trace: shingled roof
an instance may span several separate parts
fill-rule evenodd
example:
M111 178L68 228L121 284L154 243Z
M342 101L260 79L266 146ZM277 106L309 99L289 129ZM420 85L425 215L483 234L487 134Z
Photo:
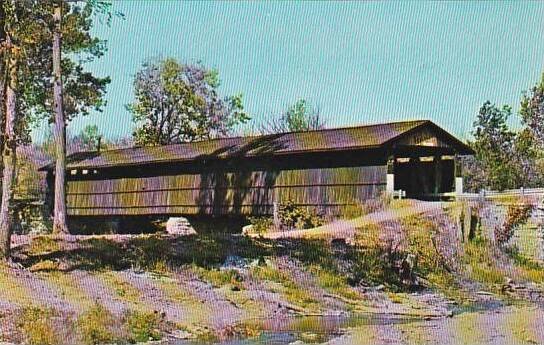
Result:
M187 143L150 147L138 147L97 152L82 152L73 154L67 157L67 169L84 168L98 168L144 164L174 161L189 161L199 159L215 158L224 159L238 156L253 157L265 154L279 155L286 154L340 150L374 148L379 148L391 142L405 134L425 125L431 125L447 135L461 153L470 154L471 150L464 144L430 121L424 120L416 120L351 127L319 130L304 132L294 132L257 136L223 138ZM45 170L50 169L54 166L54 162L40 169Z

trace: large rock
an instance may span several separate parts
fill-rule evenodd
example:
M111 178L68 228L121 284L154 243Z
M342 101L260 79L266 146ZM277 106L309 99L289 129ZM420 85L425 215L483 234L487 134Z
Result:
M183 217L170 217L166 223L166 230L168 234L185 236L190 235L195 235L196 232L187 219Z

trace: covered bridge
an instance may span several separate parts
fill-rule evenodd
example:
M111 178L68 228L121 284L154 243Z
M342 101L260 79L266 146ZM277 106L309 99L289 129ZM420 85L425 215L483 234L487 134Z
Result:
M420 120L342 128L247 137L225 138L163 146L76 153L68 157L67 172L67 214L72 217L94 217L168 215L267 215L272 213L274 204L290 200L298 205L312 207L319 213L338 214L344 206L358 204L394 190L405 190L408 197L432 197L455 191L456 186L456 156L474 153L469 147L431 121ZM54 163L42 168L48 172L49 199L51 199L54 176ZM457 188L463 185L457 180Z

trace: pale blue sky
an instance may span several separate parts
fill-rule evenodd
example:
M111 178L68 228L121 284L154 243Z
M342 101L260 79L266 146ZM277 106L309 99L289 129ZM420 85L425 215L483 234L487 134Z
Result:
M100 75L111 75L105 111L71 123L70 132L77 132L86 124L95 123L108 138L130 135L133 125L124 105L132 101L132 78L145 59L170 56L189 62L200 61L219 70L222 82L221 90L224 95L240 92L244 94L246 108L256 120L276 114L298 98L306 98L319 107L330 127L363 123L420 118L430 118L462 138L467 138L479 106L486 100L518 106L521 92L536 83L544 69L544 2L442 2L438 3L350 2L227 2L135 1L114 1L115 8L125 13L126 20L115 20L111 26L97 25L96 32L109 42L107 55L88 67Z

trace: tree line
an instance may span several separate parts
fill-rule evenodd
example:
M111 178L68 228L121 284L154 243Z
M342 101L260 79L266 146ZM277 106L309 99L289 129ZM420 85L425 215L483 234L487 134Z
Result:
M538 187L544 187L544 74L541 80L528 91L523 94L520 101L520 112L514 113L510 105L499 106L487 101L481 107L474 122L472 134L473 138L469 143L475 151L474 157L466 157L464 161L464 172L467 189L477 192L482 189L497 190ZM509 124L517 120L521 126L513 126Z
M146 146L174 144L231 135L240 125L251 124L251 116L244 108L242 93L223 97L219 91L221 83L219 72L200 63L184 63L172 57L145 62L135 76L133 81L134 101L126 106L134 122L132 137L118 141L103 140L96 125L87 126L79 135L67 137L66 127L74 117L87 115L92 111L102 111L105 106L106 87L111 81L109 77L98 77L86 69L86 64L103 56L107 49L106 42L93 34L92 29L97 19L109 24L113 18L124 16L114 10L111 1L91 0L0 0L0 171L2 183L0 213L0 260L10 257L10 240L13 229L13 207L14 193L19 191L16 181L28 181L16 171L27 171L37 178L28 164L30 154L20 155L21 149L32 147L30 130L45 123L53 128L52 136L38 147L55 162L55 199L52 232L59 234L68 233L65 196L65 176L67 152L124 146ZM524 94L520 102L520 110L516 115L521 124L520 128L512 129L508 122L514 115L511 106L498 106L486 101L477 114L470 144L476 152L475 156L464 158L466 185L471 190L544 186L544 75L542 80ZM273 114L249 129L249 134L264 134L321 129L327 125L318 108L304 99L299 99L279 114Z
M103 56L107 49L106 42L93 34L92 29L97 19L109 24L113 18L124 16L114 10L111 1L89 0L0 0L0 171L2 184L0 212L0 259L9 259L11 236L14 225L13 213L15 192L21 192L25 188L17 188L17 180L27 182L26 177L36 178L35 169L30 168L28 149L37 147L31 144L30 129L45 124L53 127L52 136L40 145L40 150L55 162L53 233L60 234L68 233L65 194L65 175L67 150L96 150L101 137L96 126L88 126L80 134L67 139L66 127L74 117L87 115L92 111L102 111L106 103L105 99L106 87L111 81L109 77L98 77L86 69L86 64ZM220 80L217 70L207 68L200 63L184 64L171 57L162 60L145 62L134 78L135 101L126 107L133 116L135 130L131 140L101 142L103 146L113 147L121 145L163 145L229 135L233 128L250 120L249 114L244 111L242 94L222 98L219 93ZM321 122L315 120L317 113L313 113L306 101L301 100L287 111L278 122L262 127L262 131L295 130L320 126ZM17 171L26 171L28 176L18 176Z
M2 186L0 213L0 259L10 258L10 240L13 229L13 196L16 179L17 153L19 147L30 142L30 128L44 121L54 125L56 173L56 195L53 229L55 233L67 233L64 195L64 180L66 137L65 127L70 120L77 116L88 114L92 109L101 110L105 104L104 95L110 79L97 77L85 69L85 64L103 55L106 49L105 42L90 33L96 15L104 16L109 22L114 14L110 2L97 0L78 1L62 0L1 0L0 5L0 96L1 132L0 139Z

